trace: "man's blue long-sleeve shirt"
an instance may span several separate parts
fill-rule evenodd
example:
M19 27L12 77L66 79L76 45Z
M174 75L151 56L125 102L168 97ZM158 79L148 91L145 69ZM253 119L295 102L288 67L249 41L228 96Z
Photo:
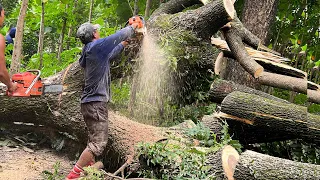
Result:
M82 54L79 60L80 65L84 68L85 80L85 85L81 99L81 103L86 103L96 101L103 101L107 102L111 99L110 82L111 84L110 71L110 61L122 51L124 47L121 42L132 36L134 32L133 28L130 26L120 30L114 34L107 37L96 40L85 45L82 51Z

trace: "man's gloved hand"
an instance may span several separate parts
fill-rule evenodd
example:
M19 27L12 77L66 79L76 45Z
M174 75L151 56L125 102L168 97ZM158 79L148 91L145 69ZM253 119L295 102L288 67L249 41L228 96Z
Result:
M131 24L131 27L135 30L139 28L141 28L140 25L140 23L136 22L138 23L135 23Z
M124 40L126 41L122 41L121 44L125 47L130 43L129 40Z

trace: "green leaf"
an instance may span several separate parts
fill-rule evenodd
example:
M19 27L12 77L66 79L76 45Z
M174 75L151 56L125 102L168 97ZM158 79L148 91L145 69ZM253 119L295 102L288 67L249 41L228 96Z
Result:
M68 0L60 0L63 4L67 4L68 2Z
M301 47L302 51L306 51L307 49L307 44L305 44L305 45Z

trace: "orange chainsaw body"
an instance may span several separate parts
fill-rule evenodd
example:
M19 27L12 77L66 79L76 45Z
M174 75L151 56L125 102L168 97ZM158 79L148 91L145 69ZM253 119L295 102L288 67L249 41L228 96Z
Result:
M43 85L39 76L39 74L37 75L31 72L24 72L22 73L18 73L13 75L12 78L12 82L16 82L17 84L17 89L15 92L11 93L7 92L9 96L25 97L34 96L38 96L42 95Z
M138 23L138 27L136 28L143 28L144 26L144 22L145 24L143 17L141 16L137 15L132 17L128 20L128 24L131 25L134 23Z

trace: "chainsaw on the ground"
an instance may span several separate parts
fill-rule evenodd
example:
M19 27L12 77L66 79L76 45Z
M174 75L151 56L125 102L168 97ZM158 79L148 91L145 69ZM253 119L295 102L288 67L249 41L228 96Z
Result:
M17 90L11 93L6 90L5 94L9 96L20 97L40 96L46 94L59 94L63 92L63 85L53 84L48 85L44 84L41 80L41 71L39 70L29 70L26 72L14 74L12 76L12 81L13 83L17 83Z

